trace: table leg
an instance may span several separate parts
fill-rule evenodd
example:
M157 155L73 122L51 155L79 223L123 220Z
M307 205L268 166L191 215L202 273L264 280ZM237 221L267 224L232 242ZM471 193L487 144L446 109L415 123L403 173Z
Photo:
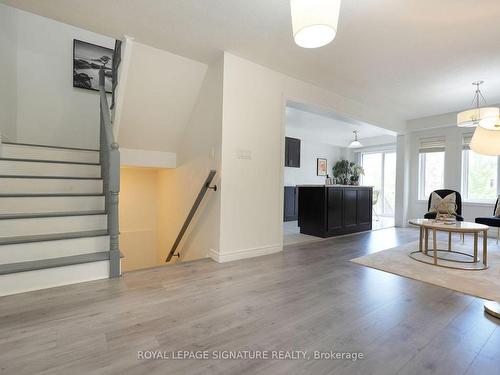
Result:
M451 251L451 242L452 232L449 232L448 237L448 251Z
M419 252L422 252L423 238L423 227L420 227L419 230Z
M487 266L487 235L488 231L486 230L484 231L483 232L483 262L484 266Z
M425 240L424 249L425 255L429 254L428 253L428 229L426 228L424 228L424 242Z
M434 264L437 265L437 250L436 229L433 229L433 241L434 259Z
M476 231L474 234L474 262L477 262L478 252L478 234Z

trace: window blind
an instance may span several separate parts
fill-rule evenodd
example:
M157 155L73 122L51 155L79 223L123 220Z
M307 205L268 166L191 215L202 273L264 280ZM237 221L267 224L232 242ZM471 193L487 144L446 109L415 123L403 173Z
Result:
M467 133L463 134L462 146L463 150L469 150L470 148L470 144L472 137L474 133L470 132L472 133Z
M434 137L432 138L424 138L420 140L419 147L419 152L421 153L440 152L444 152L445 150L445 138L443 137Z

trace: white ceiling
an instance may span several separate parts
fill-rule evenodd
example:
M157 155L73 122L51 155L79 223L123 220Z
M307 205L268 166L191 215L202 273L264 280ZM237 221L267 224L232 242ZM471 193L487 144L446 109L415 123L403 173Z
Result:
M315 50L308 50L297 47L292 40L289 0L84 0L6 0L7 4L113 37L134 36L138 41L207 63L211 61L224 50L326 88L370 105L388 107L404 119L408 119L455 111L469 107L473 93L472 80L485 79L484 94L489 103L500 103L500 0L343 0L337 37L331 45Z
M316 110L293 103L290 103L286 108L286 135L299 138L302 140L319 143L323 143L341 147L347 147L354 137L353 130L359 131L358 138L363 143L363 139L379 137L382 143L391 143L397 141L393 132L371 125L347 119L342 119L335 114L329 113L322 113Z

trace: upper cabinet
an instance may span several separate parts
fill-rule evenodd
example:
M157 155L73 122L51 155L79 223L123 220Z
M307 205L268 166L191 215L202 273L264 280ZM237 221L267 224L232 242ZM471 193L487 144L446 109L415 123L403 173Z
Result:
M285 137L285 167L291 167L300 168L300 149L301 143L300 139L293 138L289 137Z

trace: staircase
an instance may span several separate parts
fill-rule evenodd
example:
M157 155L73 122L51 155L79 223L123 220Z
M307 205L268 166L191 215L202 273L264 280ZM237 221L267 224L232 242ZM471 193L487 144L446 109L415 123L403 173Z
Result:
M0 148L0 295L4 295L67 284L110 277L110 239L108 233L108 216L106 211L99 151L59 147L10 143L1 143Z
M100 150L6 142L0 138L0 296L111 277L117 277L121 275L120 262L118 212L118 199L120 187L120 158L119 147L114 138L110 109L105 88L105 73L102 67L99 73ZM122 43L117 39L115 46L112 69L113 105Z

